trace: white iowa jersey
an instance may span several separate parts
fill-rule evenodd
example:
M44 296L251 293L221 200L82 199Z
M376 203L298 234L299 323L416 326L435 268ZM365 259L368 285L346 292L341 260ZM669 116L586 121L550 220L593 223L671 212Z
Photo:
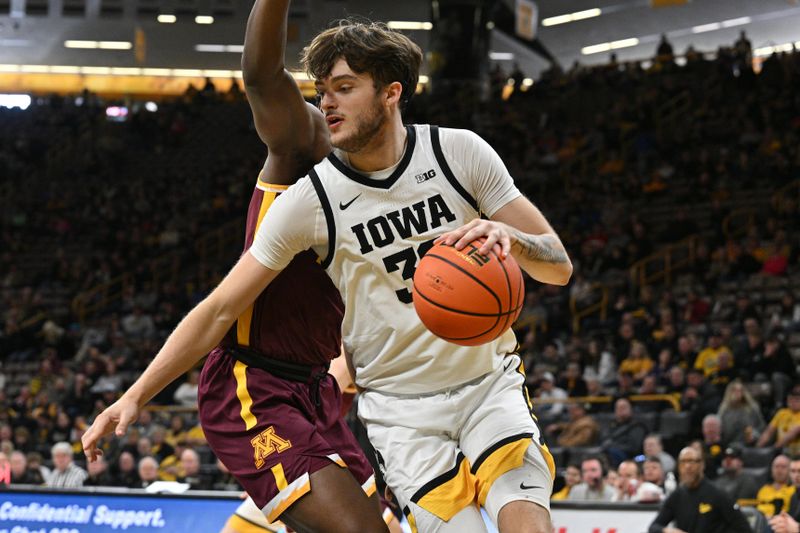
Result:
M498 205L478 206L473 177L455 175L443 156L438 128L429 126L409 126L406 153L387 179L374 179L357 173L332 154L309 174L324 211L328 236L327 256L322 252L323 265L340 291L345 305L343 336L345 348L353 357L358 385L368 389L407 394L434 392L462 384L488 373L499 365L503 356L516 348L515 336L510 330L492 343L478 347L463 347L442 340L428 331L417 316L412 303L412 277L419 259L429 248L436 237L477 217L481 209L492 212L520 194L492 149L480 140L502 170L490 186L491 194L480 193ZM462 138L479 139L469 132L461 132Z

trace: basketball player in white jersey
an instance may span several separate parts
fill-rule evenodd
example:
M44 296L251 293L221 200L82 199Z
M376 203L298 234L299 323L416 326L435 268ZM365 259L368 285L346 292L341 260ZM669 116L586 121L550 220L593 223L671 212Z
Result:
M481 347L463 347L445 342L427 331L412 309L410 289L416 262L436 238L460 247L477 236L486 236L481 254L493 249L512 254L526 272L540 282L565 285L573 269L560 240L539 210L519 193L498 155L473 132L402 125L401 108L415 89L422 52L409 39L378 24L345 23L320 34L305 51L305 63L317 84L335 152L273 203L253 244L218 287L181 322L141 378L119 400L109 418L121 421L208 352L226 332L233 321L300 251L313 248L341 294L346 307L343 328L345 350L351 355L356 384L363 390L358 409L384 469L387 483L399 500L413 530L425 532L485 532L478 506L483 506L502 533L550 532L549 505L554 465L530 410L520 358L513 352L516 343L512 331Z

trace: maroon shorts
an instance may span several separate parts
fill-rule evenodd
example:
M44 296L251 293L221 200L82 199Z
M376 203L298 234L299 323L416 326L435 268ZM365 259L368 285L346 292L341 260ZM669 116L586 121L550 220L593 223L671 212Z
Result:
M353 434L340 416L341 393L333 377L327 374L319 383L318 398L314 378L305 383L278 378L264 370L244 365L222 350L217 348L207 359L200 377L198 395L200 420L206 439L214 452L241 484L270 521L276 520L292 503L311 490L309 477L314 472L334 462L348 469L369 496L375 491L374 472Z

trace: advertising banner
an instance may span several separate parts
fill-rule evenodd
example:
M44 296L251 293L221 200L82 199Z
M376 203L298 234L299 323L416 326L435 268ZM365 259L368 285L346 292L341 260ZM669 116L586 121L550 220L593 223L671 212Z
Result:
M237 499L221 498L206 498L134 495L114 495L94 493L72 494L2 491L0 495L0 533L95 533L104 532L151 533L157 531L180 533L218 532L241 501Z

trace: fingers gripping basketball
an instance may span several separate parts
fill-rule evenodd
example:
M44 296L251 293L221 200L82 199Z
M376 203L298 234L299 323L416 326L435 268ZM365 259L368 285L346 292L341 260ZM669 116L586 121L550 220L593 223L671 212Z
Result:
M521 271L515 260L510 256L502 260L493 251L486 255L478 253L482 238L471 243L461 250L442 244L434 245L421 260L415 272L413 302L417 313L424 324L431 332L446 340L457 344L471 346L487 343L497 338L511 326L520 313L524 299L524 283Z

